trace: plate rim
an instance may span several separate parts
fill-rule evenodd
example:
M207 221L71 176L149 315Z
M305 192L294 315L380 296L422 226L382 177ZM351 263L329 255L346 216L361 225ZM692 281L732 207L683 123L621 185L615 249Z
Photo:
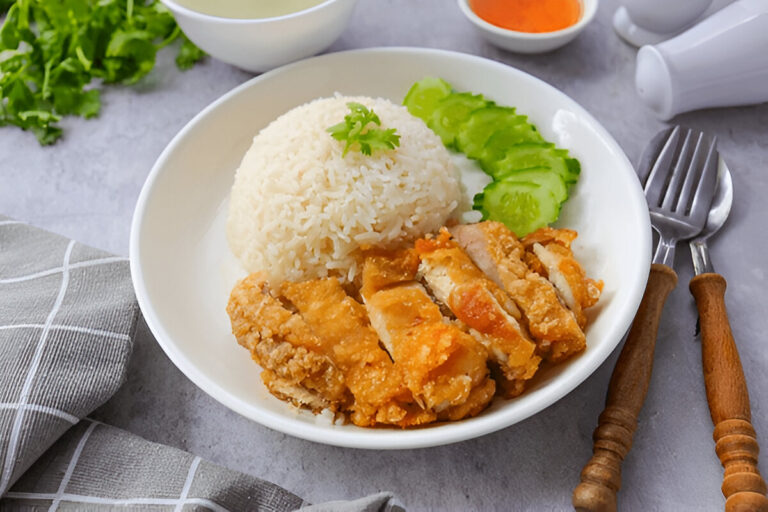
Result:
M630 172L637 179L634 168L622 148L602 124L575 100L554 86L531 74L509 65L479 56L448 50L412 47L377 47L329 53L297 61L254 77L228 91L209 104L188 121L166 146L156 160L141 189L132 218L129 247L130 270L135 294L145 320L155 339L175 366L201 390L231 410L270 429L313 442L347 448L394 450L432 447L460 442L492 433L527 419L550 406L574 390L602 365L623 339L640 304L648 277L637 281L624 308L616 314L624 317L604 336L610 341L589 351L589 359L581 374L567 375L535 402L526 403L506 416L476 417L471 419L472 423L460 422L441 423L438 427L411 430L377 429L370 431L333 431L326 425L297 422L272 411L254 410L252 405L234 396L201 372L186 357L163 326L152 305L140 263L141 243L141 229L147 204L157 179L170 156L192 128L212 111L243 90L283 72L325 60L339 59L352 54L379 54L439 56L460 60L479 62L534 81L541 87L547 88L576 108L580 116L586 118L619 159L624 161L621 172ZM649 216L640 235L641 260L650 271L651 249L651 227ZM646 202L638 181L632 195Z

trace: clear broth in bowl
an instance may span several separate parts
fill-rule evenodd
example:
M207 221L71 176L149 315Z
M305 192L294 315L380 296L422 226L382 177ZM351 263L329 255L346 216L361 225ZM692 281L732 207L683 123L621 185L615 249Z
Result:
M227 18L256 19L277 17L305 10L324 2L326 0L175 0L179 5L200 13Z

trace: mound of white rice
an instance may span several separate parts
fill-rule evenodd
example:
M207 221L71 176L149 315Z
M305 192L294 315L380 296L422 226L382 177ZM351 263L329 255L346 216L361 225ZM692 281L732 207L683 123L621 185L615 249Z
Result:
M459 182L449 154L437 136L419 119L408 113L407 109L383 99L338 96L316 100L293 109L275 120L257 135L237 171L230 201L227 232L230 247L248 272L265 271L272 283L335 275L350 282L358 272L358 258L360 245L391 246L436 230L444 224L460 200ZM353 148L342 158L344 143L333 139L325 129L342 121L349 110L346 104L351 101L361 103L374 110L381 120L381 128L395 128L400 136L400 146L393 150L378 150L368 157Z

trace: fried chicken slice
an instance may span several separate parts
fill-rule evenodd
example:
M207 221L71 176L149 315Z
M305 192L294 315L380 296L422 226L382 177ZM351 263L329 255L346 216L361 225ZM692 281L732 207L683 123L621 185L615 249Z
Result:
M300 316L290 311L278 300L270 295L264 274L254 273L239 282L232 290L227 308L234 334L239 344L250 351L253 359L264 369L261 375L263 382L272 394L299 407L305 406L317 413L324 409L329 409L335 412L348 408L352 398L345 383L343 374L328 355L330 346L317 336Z
M603 285L602 281L596 281L587 277L583 268L575 258L570 246L577 236L577 232L566 229L556 229L544 227L526 236L522 242L526 249L526 257L532 266L540 266L539 273L549 279L555 287L564 303L575 315L581 328L586 328L587 319L584 310L594 305L599 299Z
M586 338L573 313L561 303L554 287L548 280L530 269L525 261L525 248L513 233L499 222L486 221L481 223L455 226L449 230L459 244L481 270L498 285L502 287L520 308L529 331L536 341L539 350L548 361L559 362L583 350L586 346Z
M280 290L283 297L292 303L314 334L332 347L332 354L328 355L344 375L344 380L354 398L350 407L352 423L366 427L378 424L388 424L406 427L432 422L438 417L434 411L425 410L418 405L404 382L402 373L380 346L378 337L370 325L364 306L349 296L335 277L295 283L284 283Z
M399 251L375 251L367 254L363 268L363 285L361 292L372 325L397 366L402 369L406 385L423 407L438 412L438 418L454 420L477 414L485 408L495 393L495 382L490 378L486 363L487 353L484 347L458 327L444 319L438 306L430 298L423 286L415 281L419 263L418 256L411 250Z
M504 291L484 275L451 237L450 233L444 228L437 237L416 240L415 249L420 259L419 271L437 299L448 306L456 317L470 328L470 334L488 349L489 357L499 368L497 378L507 381L501 384L507 397L518 396L523 390L525 381L533 377L538 368L541 358L535 354L536 346L514 316L520 319L520 313Z

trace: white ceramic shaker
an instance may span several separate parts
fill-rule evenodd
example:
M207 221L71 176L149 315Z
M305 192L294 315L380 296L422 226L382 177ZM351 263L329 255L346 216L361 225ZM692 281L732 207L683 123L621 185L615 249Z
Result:
M713 0L623 0L623 6L616 10L613 20L614 29L621 37L634 46L639 46L658 43L674 36L693 25L705 12Z
M656 45L642 47L637 56L635 81L637 91L642 101L662 119L666 120L680 113L701 108L745 105L768 102L768 0L738 0L707 18L678 36Z

